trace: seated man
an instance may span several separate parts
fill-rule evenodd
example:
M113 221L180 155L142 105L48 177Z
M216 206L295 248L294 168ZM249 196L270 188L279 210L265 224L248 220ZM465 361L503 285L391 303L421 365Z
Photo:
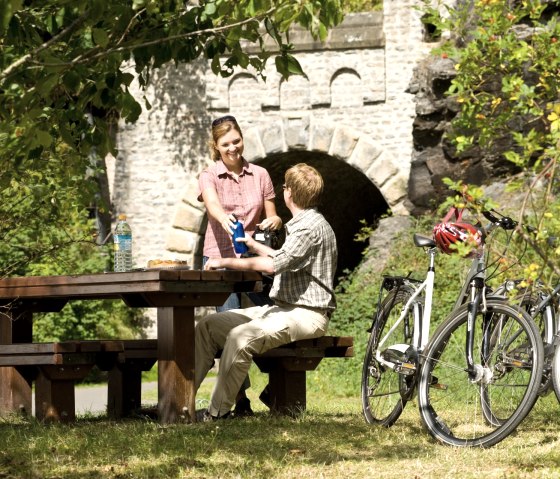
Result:
M275 304L234 310L209 315L198 322L195 334L195 386L197 390L209 370L213 365L216 352L222 348L218 377L212 393L210 404L207 410L197 411L197 421L207 421L227 417L235 401L236 395L249 370L253 355L298 340L323 336L326 332L330 315L336 306L333 288L333 283L337 260L337 248L335 235L330 225L316 209L323 189L323 179L316 169L301 162L285 172L284 200L293 217L286 225L286 241L280 249L274 250L246 236L244 240L251 251L258 255L246 258L210 258L205 265L205 269L253 270L274 275L274 280L270 295Z

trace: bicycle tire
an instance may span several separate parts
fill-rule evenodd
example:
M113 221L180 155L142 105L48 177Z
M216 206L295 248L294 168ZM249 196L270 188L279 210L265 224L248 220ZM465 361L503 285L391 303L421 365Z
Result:
M544 352L539 332L527 312L499 300L487 300L486 323L498 333L491 345L485 365L491 376L483 386L470 380L466 368L465 348L466 328L468 312L466 304L453 312L436 330L422 357L423 362L418 385L418 397L420 413L423 424L433 437L445 444L455 446L472 446L491 447L510 435L529 412L535 403L541 382ZM476 360L482 358L483 345L481 339L483 335L481 312L475 319L475 338L473 356ZM481 400L487 401L485 413L481 405ZM489 411L494 420L488 420Z
M390 291L381 303L379 312L368 341L362 369L361 392L363 415L367 423L389 427L393 425L400 416L411 394L410 390L415 387L415 378L407 377L381 364L376 357L379 341L395 323L399 317L405 304L413 293L411 288L404 287ZM404 325L407 320L409 325L414 325L413 313L410 309L406 314L411 315L403 321L391 337L391 344L408 344L411 340L412 330L405 331Z
M556 344L556 346L552 362L551 374L552 376L552 383L555 394L558 401L560 402L560 346Z
M543 346L544 357L542 375L535 403L539 397L545 395L552 390L552 375L551 371L552 367L553 345L546 339L551 337L555 327L550 322L555 322L554 317L549 317L550 312L546 308L541 310L539 314L535 314L536 309L540 302L540 295L534 291L522 290L514 299L514 305L523 309L529 316L539 332ZM481 407L486 419L489 424L502 424L506 421L500 418L494 413L488 391L481 385Z
M539 391L539 396L544 396L553 388L552 377L552 365L555 349L554 340L556 329L556 312L559 306L554 299L536 315L536 310L545 294L539 294L540 289L531 292L523 290L519 293L515 301L521 307L527 312L532 319L540 333L541 338L543 342L544 356L543 374Z

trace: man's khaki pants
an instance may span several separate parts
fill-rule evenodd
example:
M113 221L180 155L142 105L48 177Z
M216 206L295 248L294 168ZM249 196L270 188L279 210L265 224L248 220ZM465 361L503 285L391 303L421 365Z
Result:
M259 354L284 344L299 340L323 336L326 332L329 320L327 315L315 310L283 304L271 306L260 306L243 309L237 309L209 315L199 321L196 326L195 341L195 386L197 391L208 371L212 368L217 351L222 349L218 375L211 397L209 412L214 416L220 416L227 413L231 410L240 387L248 373L252 360L253 354Z

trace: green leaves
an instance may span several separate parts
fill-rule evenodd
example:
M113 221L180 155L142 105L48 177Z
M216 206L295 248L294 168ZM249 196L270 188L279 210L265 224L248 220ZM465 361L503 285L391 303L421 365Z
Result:
M448 42L442 49L456 61L456 75L447 94L455 97L460 107L460 112L453 121L450 137L460 154L475 147L481 152L476 155L509 160L525 174L511 182L525 195L521 210L513 212L522 221L527 217L531 217L531 224L537 228L537 235L523 236L523 241L534 248L535 256L539 256L542 264L538 269L543 281L548 274L560 275L560 249L552 250L546 239L560 234L560 201L558 197L558 163L560 159L560 87L558 41L560 30L556 15L543 14L550 6L549 2L538 0L523 2L512 2L504 0L479 0L449 9L449 15L439 17L430 9L430 20L436 22L438 30L450 32L461 41L456 43Z
M31 148L33 149L39 146L46 148L50 147L52 140L51 134L47 131L43 130L35 130L35 136L31 144Z
M0 0L0 37L4 36L5 33L15 12L21 8L23 1L21 0Z
M92 37L95 44L103 48L107 47L109 43L109 34L104 30L99 28L96 28L92 29Z
M294 56L287 53L282 53L284 54L276 56L275 61L276 68L278 72L282 75L283 79L288 79L292 75L301 75L306 76L301 66L297 60Z
M448 93L456 97L461 106L461 113L454 121L454 131L451 135L461 152L474 145L490 151L497 140L513 136L519 147L526 148L527 144L522 145L513 133L517 132L526 135L533 125L547 121L544 106L558 95L560 85L557 73L558 57L554 41L558 26L555 20L540 19L539 15L545 9L541 1L512 3L504 0L486 1L480 0L474 3L474 11L467 6L450 9L446 19L429 5L426 13L440 31L451 30L465 42L457 45L450 42L443 48L456 62L457 75ZM518 148L512 154L504 155L519 164L527 165L534 161L535 152L544 150L533 146L523 152ZM541 127L538 141L551 142L552 138L547 139Z
M204 53L216 75L230 76L238 69L254 68L261 75L271 54L265 47L264 36L269 36L277 45L276 67L285 80L292 75L304 75L302 67L290 51L291 47L286 32L292 24L297 23L306 28L317 38L324 39L327 31L342 20L341 0L247 0L236 2L220 0L202 1L199 7L184 9L181 2L158 2L115 0L46 1L40 5L26 6L21 0L0 0L2 14L0 27L6 32L0 51L0 120L13 126L1 129L12 138L17 124L10 120L16 117L18 124L31 124L31 110L48 108L51 116L47 121L55 127L45 130L52 135L50 143L41 133L40 140L34 137L33 127L19 130L18 150L15 156L23 156L40 146L54 154L58 144L64 143L86 156L93 146L101 156L114 149L111 137L99 138L103 129L93 134L87 123L75 117L77 113L97 108L110 115L117 114L129 122L135 122L143 109L126 91L134 77L123 69L124 62L133 59L140 86L146 87L151 70L171 61L188 63ZM13 94L5 87L11 83L26 94ZM249 54L246 49L251 44L257 47L257 52Z

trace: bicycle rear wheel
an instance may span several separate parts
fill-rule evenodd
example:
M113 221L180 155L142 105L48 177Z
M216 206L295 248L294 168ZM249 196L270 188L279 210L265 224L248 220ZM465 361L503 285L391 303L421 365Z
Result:
M557 399L560 403L560 345L556 345L556 346L552 362L552 380L553 388Z
M473 355L479 374L476 379L470 379L467 372L465 348L468 312L466 304L453 312L437 329L423 355L423 364L419 378L418 395L421 418L424 424L433 437L446 444L456 446L492 446L507 437L528 414L536 400L541 380L544 354L539 332L527 313L500 300L487 300L487 311L478 313L474 323L475 333Z
M377 357L378 352L381 356L385 352L378 350L379 342L390 330L395 324L399 318L404 306L412 294L412 289L404 287L390 291L381 304L377 317L368 342L362 370L361 393L363 414L366 422L389 427L394 424L401 414L415 387L416 374L414 370L409 374L401 374L380 362ZM410 345L414 323L413 311L409 308L404 319L396 328L386 342L383 349L396 344Z
M521 290L515 300L518 305L527 312L532 319L540 333L541 338L543 342L544 356L543 373L539 390L539 396L543 396L549 393L553 387L552 374L552 365L555 348L555 334L557 329L556 322L556 313L558 306L556 299L552 298L549 303L536 314L536 310L541 302L546 296L546 292L537 287L532 290Z

